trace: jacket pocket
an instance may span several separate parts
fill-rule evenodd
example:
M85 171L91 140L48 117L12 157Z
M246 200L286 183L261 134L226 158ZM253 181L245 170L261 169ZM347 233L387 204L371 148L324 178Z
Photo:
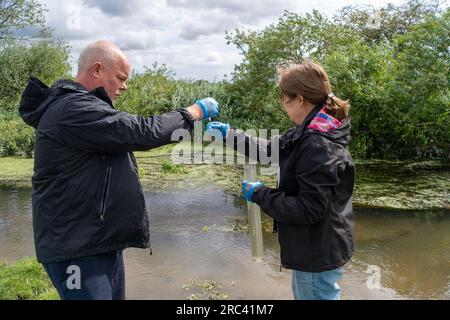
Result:
M105 178L104 186L102 194L100 209L100 219L103 223L104 222L106 211L106 207L109 190L110 183L111 177L112 168L108 166Z

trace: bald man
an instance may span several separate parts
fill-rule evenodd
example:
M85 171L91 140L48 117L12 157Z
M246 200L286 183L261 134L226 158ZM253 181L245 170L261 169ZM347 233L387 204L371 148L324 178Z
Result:
M85 48L80 54L76 81L59 80L50 88L35 78L31 78L23 94L19 110L24 121L36 129L36 134L32 200L34 236L37 259L42 263L62 299L125 299L125 277L122 251L127 247L150 248L149 233L149 222L135 158L132 151L150 149L171 143L171 135L174 130L181 128L192 130L195 121L218 115L219 109L217 102L210 98L204 99L187 108L147 118L117 111L113 104L127 88L126 82L130 75L131 68L127 58L118 47L108 41L98 41Z

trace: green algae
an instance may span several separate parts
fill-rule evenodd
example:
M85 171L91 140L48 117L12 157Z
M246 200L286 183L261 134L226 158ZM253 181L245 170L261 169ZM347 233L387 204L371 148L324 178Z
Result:
M450 161L403 161L369 160L361 161L355 160L356 180L353 201L355 207L396 209L405 210L450 210ZM241 184L244 174L243 165L230 164L194 163L195 154L192 154L190 163L173 163L173 145L168 145L148 151L135 153L139 166L139 174L144 190L163 190L163 191L192 189L204 187L219 189L231 194L240 195L241 191ZM17 158L0 158L0 186L9 187L30 187L33 170L33 160ZM276 175L262 175L258 165L258 179L270 187L275 187L276 181Z

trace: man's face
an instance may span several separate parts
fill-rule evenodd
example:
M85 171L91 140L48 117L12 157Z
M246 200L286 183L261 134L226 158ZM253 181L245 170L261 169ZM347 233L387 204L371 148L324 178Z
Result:
M118 58L115 65L109 66L105 66L102 71L99 81L106 91L109 97L113 103L119 98L123 91L127 90L126 82L130 75L131 67L128 61L124 58Z

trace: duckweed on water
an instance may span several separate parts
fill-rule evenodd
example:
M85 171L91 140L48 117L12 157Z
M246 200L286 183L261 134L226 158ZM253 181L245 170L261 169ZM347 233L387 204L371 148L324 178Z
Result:
M416 161L356 160L356 182L353 200L355 207L418 210L450 209L450 161ZM176 164L171 161L171 156L173 145L169 145L146 152L136 152L136 156L139 166L139 174L145 190L184 190L207 186L220 189L236 195L240 195L243 176L243 165L185 164ZM0 168L0 186L15 187L30 187L33 168L33 159L2 158ZM267 176L261 175L257 177L269 187L275 187L276 175Z
M218 231L221 232L241 232L248 233L249 231L249 225L247 224L233 223L235 224L230 224L219 226L216 225L216 224L205 226L202 228L202 232Z
M202 228L202 232L206 233L212 231L227 232L246 233L250 233L250 226L248 223L244 223L240 221L236 221L236 222L229 224L219 226L215 224L211 225L207 225ZM273 222L270 220L262 220L261 223L262 229L263 231L268 233L272 233L273 229Z
M223 300L228 299L228 295L223 292L221 283L217 282L213 280L201 280L191 279L190 284L186 285L186 284L181 287L187 291L193 292L186 298L189 300Z

